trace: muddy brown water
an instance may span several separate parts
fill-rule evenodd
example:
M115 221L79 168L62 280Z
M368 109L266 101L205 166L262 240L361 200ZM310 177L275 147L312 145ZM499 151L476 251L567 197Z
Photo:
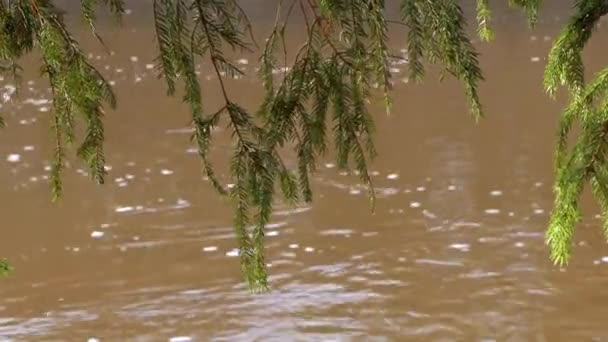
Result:
M165 89L146 66L153 61L155 46L150 28L149 1L132 2L122 30L104 30L114 55L106 56L85 33L79 36L119 94L120 107L106 116L107 162L111 168L106 186L96 187L87 177L83 166L75 161L65 173L65 198L55 206L50 203L47 165L51 154L48 93L42 79L27 78L21 95L2 105L9 128L0 131L0 255L11 259L17 271L0 282L0 341L160 341L395 341L608 341L608 252L592 202L585 198L585 220L576 233L573 263L565 270L552 266L542 239L553 200L551 162L557 115L563 101L552 101L541 91L544 57L568 14L569 4L548 4L538 28L530 31L519 13L496 8L496 42L479 46L486 79L481 92L488 117L476 125L469 119L460 84L449 79L442 83L428 78L423 85L406 84L404 71L395 72L395 107L391 115L376 111L379 157L372 166L380 196L373 216L355 177L341 174L327 157L314 177L315 199L311 206L277 208L267 232L267 257L273 290L255 297L244 290L236 254L230 207L202 180L199 160L190 149L187 110L177 100L164 97ZM233 96L251 109L260 101L260 86L252 73L256 60L248 56L247 77L229 83ZM607 31L601 26L584 55L591 71L597 71L605 61ZM209 71L203 62L201 73L209 111L219 104L215 82L206 80ZM275 15L259 0L246 5L261 26ZM221 139L213 152L220 156L228 149Z

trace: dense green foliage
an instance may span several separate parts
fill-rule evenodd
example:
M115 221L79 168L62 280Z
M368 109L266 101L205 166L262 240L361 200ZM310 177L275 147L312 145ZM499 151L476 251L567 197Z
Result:
M275 24L262 47L256 43L247 15L236 0L153 0L154 23L159 51L156 65L159 76L165 80L169 96L180 91L192 114L193 139L197 144L204 172L219 193L233 199L235 211L235 228L238 234L242 268L249 286L255 290L267 289L264 255L264 228L270 218L278 190L289 203L313 200L309 176L314 171L317 158L325 153L332 135L339 168L353 168L368 188L372 209L374 204L374 190L367 166L376 154L373 143L374 121L366 105L375 94L381 93L388 112L391 107L391 60L404 58L390 52L388 40L389 25L407 25L409 78L420 81L429 62L443 66L443 75L451 75L462 81L473 118L477 121L483 114L477 89L483 78L478 61L478 54L467 35L466 24L461 5L454 0L400 0L400 20L396 23L385 18L385 0L278 0ZM556 201L546 238L554 263L563 264L568 261L573 230L580 217L578 200L585 185L589 182L608 219L608 165L606 160L608 128L608 69L602 72L589 85L585 84L581 53L597 22L608 10L605 0L577 0L573 16L553 45L546 68L545 88L552 96L561 85L570 91L570 103L562 115L556 159ZM104 105L115 106L116 102L111 87L97 70L88 63L77 42L66 27L61 11L49 0L0 0L0 69L19 80L19 58L36 48L41 54L44 74L48 77L54 97L55 154L51 180L54 200L62 194L61 177L65 146L75 143L74 126L79 120L87 126L86 133L76 153L90 168L93 179L100 184L104 182L103 123ZM224 86L224 78L243 73L225 54L229 49L260 52L260 76L266 94L258 110L252 114L234 101ZM230 125L234 144L231 166L232 187L228 188L216 177L209 155L212 129L225 120ZM205 108L195 66L201 58L210 62L219 82L224 102L221 108ZM97 6L104 5L119 18L124 11L123 0L81 0L84 21L103 45L95 27ZM302 17L308 36L288 65L285 40L289 20L295 16ZM486 42L493 38L490 0L477 0L476 15L479 37ZM523 9L534 25L541 0L509 0L510 5ZM297 155L297 170L287 169L278 150L284 147L292 148ZM568 150L567 140L571 126L579 123L582 130L574 147ZM9 267L2 263L2 271ZM608 220L605 229L608 236Z

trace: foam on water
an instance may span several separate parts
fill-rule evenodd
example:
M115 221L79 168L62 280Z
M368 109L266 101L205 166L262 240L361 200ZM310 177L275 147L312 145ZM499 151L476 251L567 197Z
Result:
M191 337L187 336L177 336L175 337L171 337L169 340L169 342L189 342L194 340Z
M353 233L353 230L349 229L331 229L327 230L324 230L319 233L319 234L323 236L340 235L349 235Z
M265 227L268 229L274 229L286 226L287 224L287 222L285 221L281 221L283 222L271 223L266 225Z
M103 237L105 233L100 231L94 231L91 233L91 237L94 238L99 238Z
M432 259L416 259L415 262L417 264L425 264L441 266L448 266L455 267L462 266L464 265L460 262L454 261L448 261Z
M43 98L37 99L32 98L28 98L22 102L25 104L31 104L35 106L40 106L49 104L51 101L48 99Z
M384 196L390 196L395 195L399 193L399 189L395 188L376 188L377 193Z
M6 159L6 161L12 163L16 163L20 161L21 161L21 156L20 154L12 153L14 154L9 154Z
M224 254L229 257L235 257L239 256L239 249L233 249L229 251Z
M394 173L387 175L387 179L392 180L398 179L399 177L399 175L395 173Z
M422 212L422 213L426 218L431 219L437 219L437 215L425 209ZM401 210L400 212L402 212Z
M470 246L469 244L461 243L454 243L449 246L449 248L454 249L456 249L463 252L467 252L470 250Z
M179 128L169 129L165 130L165 133L168 134L190 134L194 132L194 128L192 127L182 127L184 128Z
M118 206L120 207L116 207L115 210L116 213L124 213L133 211L135 208L131 206Z
M312 207L301 207L303 208L298 208L286 210L282 210L274 212L273 215L278 216L287 216L301 213L306 212L312 209Z
M419 202L411 202L410 205L411 208L417 208L421 207L421 203Z

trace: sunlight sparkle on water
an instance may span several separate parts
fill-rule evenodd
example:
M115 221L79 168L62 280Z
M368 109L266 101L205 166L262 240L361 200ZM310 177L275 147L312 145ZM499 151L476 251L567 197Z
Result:
M486 209L484 212L487 214L491 215L495 215L500 213L500 210L498 209Z

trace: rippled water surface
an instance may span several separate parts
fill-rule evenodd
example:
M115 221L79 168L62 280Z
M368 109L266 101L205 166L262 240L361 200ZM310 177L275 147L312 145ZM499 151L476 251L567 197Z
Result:
M263 295L250 295L242 285L229 204L217 196L202 176L199 161L189 140L189 114L178 98L166 98L164 85L156 80L152 66L156 50L150 24L149 1L132 2L122 29L103 32L114 53L106 55L85 32L80 37L94 62L114 84L119 95L119 108L106 116L108 182L101 188L90 182L85 166L74 160L65 173L65 197L59 204L51 205L48 178L52 144L49 125L50 92L32 69L18 97L9 81L1 81L2 110L9 127L0 132L0 255L11 259L17 271L0 284L0 341L87 341L90 337L103 341L411 341L608 341L608 250L601 233L596 207L585 198L585 220L576 233L573 264L564 270L552 266L542 239L552 203L551 161L557 116L563 101L552 101L543 94L541 84L545 55L569 12L568 4L548 4L538 28L530 31L519 13L498 7L496 12L497 41L479 47L487 79L481 90L487 117L476 126L469 118L461 86L451 79L439 84L432 76L422 86L408 83L404 65L394 65L396 101L392 115L376 110L378 157L372 167L379 198L375 215L369 211L366 194L356 177L336 169L329 154L314 177L315 200L311 206L278 207L267 230L267 259L273 290ZM247 76L228 82L234 98L252 109L260 102L261 89L255 74L256 56L236 56ZM605 61L606 31L602 25L584 55L591 71L597 71ZM220 105L216 84L205 61L199 67L208 111ZM247 6L263 31L273 14L258 0L250 0ZM221 159L230 148L224 132L219 129L213 154ZM401 49L399 36L395 31L395 50ZM294 41L303 36L295 30Z

